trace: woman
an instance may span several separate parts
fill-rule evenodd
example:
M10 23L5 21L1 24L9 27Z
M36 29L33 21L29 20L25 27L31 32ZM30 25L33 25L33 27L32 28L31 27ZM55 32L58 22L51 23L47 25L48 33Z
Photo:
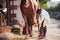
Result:
M37 23L33 25L38 25L39 29L38 27L39 32L39 36L38 37L42 39L45 38L47 29L46 27L48 26L46 25L50 23L50 17L48 13L48 12L43 9L38 9L37 12L36 16L37 22Z

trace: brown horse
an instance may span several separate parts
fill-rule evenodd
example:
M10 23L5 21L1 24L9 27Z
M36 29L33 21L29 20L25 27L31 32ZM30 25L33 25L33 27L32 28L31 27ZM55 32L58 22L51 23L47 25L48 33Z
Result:
M21 0L21 5L20 6L22 13L22 15L25 21L26 27L26 36L28 36L28 25L29 25L31 30L30 31L30 36L32 36L31 31L32 33L32 26L35 22L34 21L34 16L36 12L36 11L38 8L38 0Z

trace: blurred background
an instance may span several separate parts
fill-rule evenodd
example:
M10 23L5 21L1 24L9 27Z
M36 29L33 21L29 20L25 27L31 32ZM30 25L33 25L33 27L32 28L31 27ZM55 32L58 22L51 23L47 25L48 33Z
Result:
M38 0L40 1L39 4L40 2L40 7L41 7L49 12L51 18L56 18L54 19L60 20L60 0Z
M24 24L24 20L22 18L21 10L20 10L20 2L21 2L21 0L0 0L0 4L3 8L7 8L7 13L6 14L7 14L7 17L6 18L7 18L7 24L6 27L4 26L4 27L0 27L0 32L3 32L3 33L0 33L0 40L4 39L5 40L4 36L5 37L11 40L25 40L25 35L20 36L20 35L13 34L11 33L11 28L12 26L8 26L8 24L13 25L14 24L13 22L16 22L14 21L16 19L16 14L18 14L17 16L19 15L20 17L18 19L20 18L20 23L23 25ZM45 39L42 40L60 40L60 0L39 0L39 6L44 9L50 14L50 17L51 17L51 24L50 25L48 25L48 27L47 27L47 37ZM38 37L36 35L37 35L38 32L36 32L36 30L33 30L33 33L35 33L35 34L32 34L37 37L33 37L31 38L30 36L28 40L40 40L40 39L38 39ZM39 27L36 27L34 29ZM13 21L11 21L12 19ZM0 20L1 20L1 17ZM18 24L17 27L18 27ZM6 31L4 32L4 31ZM1 13L0 13L1 14ZM4 23L4 22L3 22ZM2 24L2 23L1 23ZM19 26L20 27L20 26ZM6 32L6 33L5 33ZM1 38L2 37L2 38Z

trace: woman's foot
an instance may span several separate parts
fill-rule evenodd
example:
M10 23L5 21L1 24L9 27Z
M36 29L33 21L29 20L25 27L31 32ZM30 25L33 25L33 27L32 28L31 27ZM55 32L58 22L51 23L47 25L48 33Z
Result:
M38 38L41 39L41 35L39 35Z
M41 39L44 39L45 37L46 36L41 36Z

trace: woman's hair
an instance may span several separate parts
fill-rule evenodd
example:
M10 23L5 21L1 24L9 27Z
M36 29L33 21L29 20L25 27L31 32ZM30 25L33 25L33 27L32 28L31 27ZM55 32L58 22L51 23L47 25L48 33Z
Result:
M37 14L40 14L42 10L43 9L38 9L37 12Z

